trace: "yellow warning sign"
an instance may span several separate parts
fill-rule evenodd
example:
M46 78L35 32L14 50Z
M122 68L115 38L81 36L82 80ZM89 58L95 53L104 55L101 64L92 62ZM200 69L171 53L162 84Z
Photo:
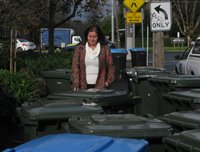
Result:
M135 12L142 7L145 2L143 1L145 0L124 0L123 4L129 9L133 12Z
M130 13L126 13L126 22L129 23L141 23L142 21L142 13L140 12L135 12L137 13L128 12Z

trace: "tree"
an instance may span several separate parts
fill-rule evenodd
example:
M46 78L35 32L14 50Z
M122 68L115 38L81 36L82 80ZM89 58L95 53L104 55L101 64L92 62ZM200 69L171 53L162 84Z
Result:
M11 0L0 0L1 7L0 8L0 18L3 19L4 23L3 22L5 28L9 29L10 33L10 43L10 71L12 72L16 72L16 45L16 39L18 31L23 30L25 31L30 28L34 27L39 24L38 23L39 20L37 18L38 14L42 12L43 10L38 4L35 0L17 0L19 1Z
M172 13L175 24L177 25L182 35L186 36L189 43L192 39L193 39L199 36L200 34L200 15L199 17L200 11L200 1L198 0L172 0Z
M44 21L44 25L45 24L49 31L49 52L52 53L54 52L54 28L61 26L68 21L76 16L76 15L81 17L82 15L91 11L95 14L95 13L98 14L100 17L103 11L101 8L107 4L105 3L109 0L46 0L46 4L42 4L47 6L46 9L45 13L40 16L42 21ZM97 11L95 12L95 10L99 10Z

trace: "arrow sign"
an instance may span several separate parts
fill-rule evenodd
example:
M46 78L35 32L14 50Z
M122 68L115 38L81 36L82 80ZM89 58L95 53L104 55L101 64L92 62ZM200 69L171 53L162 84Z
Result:
M165 18L165 20L168 20L168 15L164 9L160 8L162 6L160 5L156 7L155 6L155 10L159 13L160 11L164 14Z
M126 7L133 12L135 12L142 7L145 2L143 1L145 0L124 0L123 5L124 3L125 8Z
M171 16L171 2L151 2L150 5L150 10L151 30L152 32L157 31L169 31L171 28L172 21Z

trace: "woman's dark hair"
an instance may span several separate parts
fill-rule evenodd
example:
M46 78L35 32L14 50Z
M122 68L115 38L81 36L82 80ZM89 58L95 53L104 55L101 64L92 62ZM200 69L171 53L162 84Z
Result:
M85 39L85 41L87 41L87 37L89 32L96 32L98 36L98 43L99 41L101 45L103 45L107 44L105 37L101 29L98 25L92 25L88 27L84 33Z

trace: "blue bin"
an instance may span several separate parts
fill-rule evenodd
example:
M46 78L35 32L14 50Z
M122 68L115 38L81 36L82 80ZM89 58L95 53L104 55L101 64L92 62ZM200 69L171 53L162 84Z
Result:
M124 152L148 152L149 150L148 142L146 140L119 138L115 138L104 136L85 135L73 134L53 134L55 135L50 135L41 137L28 142L11 149L7 149L2 152L14 152L12 151L19 152L25 151L38 152L60 152L64 151L75 152Z
M126 70L126 57L128 53L129 52L125 49L121 48L113 48L115 49L111 49L111 51L113 58L114 66L115 64L116 77L117 79L120 75L121 73L122 75L122 70L123 72L125 68Z
M121 90L127 90L126 75L125 71L126 67L126 59L128 52L126 49L122 48L112 48L111 50L110 48L113 57L113 61L115 66L115 81L112 85L111 87L113 87L110 89Z
M124 70L126 67L126 57L128 53L126 49L120 48L113 48L115 49L111 49L111 52L113 57L113 61L116 68L116 71L119 72L122 70Z
M131 53L132 63L132 67L139 66L146 66L147 62L146 63L147 52L145 48L130 48L129 50Z

